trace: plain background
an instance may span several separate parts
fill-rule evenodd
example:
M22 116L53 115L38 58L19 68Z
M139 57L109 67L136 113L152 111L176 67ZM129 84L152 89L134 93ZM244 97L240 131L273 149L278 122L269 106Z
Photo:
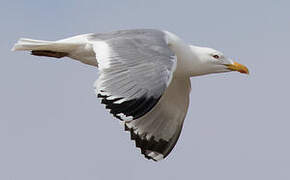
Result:
M148 179L249 180L290 180L290 152L289 83L290 1L276 0L211 1L207 0L193 1L145 0L141 1L131 0L126 1L96 0L70 1L48 0L30 0L24 1L11 0L1 2L0 11L1 26L0 99L0 180L61 180ZM30 56L28 52L11 52L12 45L21 37L49 40L55 40L79 34L94 32L103 32L133 28L154 28L168 30L178 35L188 43L215 48L239 62L248 66L251 72L250 76L237 73L228 73L192 78L191 102L182 133L176 146L167 159L157 163L145 159L116 120L108 113L95 96L92 86L98 75L95 67L91 67L69 59L55 59Z

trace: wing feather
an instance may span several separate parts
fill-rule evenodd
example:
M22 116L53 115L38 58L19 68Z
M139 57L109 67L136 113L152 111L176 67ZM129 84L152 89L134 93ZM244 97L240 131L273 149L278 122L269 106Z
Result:
M179 137L187 110L189 102L190 82L189 78L178 78L173 75L176 67L177 58L168 46L168 40L164 32L155 30L127 30L108 33L91 35L90 40L93 44L95 54L99 64L100 75L95 85L97 95L114 116L124 121L125 130L130 132L131 138L141 150L145 157L157 161L166 157L171 151L175 145Z
M122 120L135 119L140 118L152 109L157 103L167 87L170 83L172 77L176 66L177 60L175 55L168 46L165 32L154 30L124 30L115 32L100 34L94 34L90 35L89 40L93 44L93 48L97 58L99 65L100 74L98 79L95 84L96 92L98 96L114 116Z
M156 161L160 160L166 157L171 151L174 147L178 139L182 129L184 119L186 115L189 103L190 83L190 79L182 79L174 78L162 97L155 107L148 113L144 116L138 119L130 121L125 122L125 130L130 132L131 136L131 139L135 141L137 147L141 149L141 152L146 158L155 160Z

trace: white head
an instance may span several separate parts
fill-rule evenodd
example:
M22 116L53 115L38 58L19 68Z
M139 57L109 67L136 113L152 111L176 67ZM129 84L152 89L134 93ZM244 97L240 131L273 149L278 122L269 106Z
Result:
M194 60L194 64L195 62L196 64L192 70L192 75L201 75L215 73L219 73L233 71L239 71L240 73L244 73L249 74L249 72L247 68L243 65L239 64L224 56L223 53L213 49L205 47L190 46L192 50L196 56Z

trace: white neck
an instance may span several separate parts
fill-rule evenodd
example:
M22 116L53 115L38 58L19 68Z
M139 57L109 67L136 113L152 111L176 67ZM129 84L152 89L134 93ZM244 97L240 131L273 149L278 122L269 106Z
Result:
M177 75L182 73L184 76L184 74L191 77L194 76L196 76L208 74L211 72L209 71L207 63L203 60L202 55L203 57L203 51L207 49L203 47L201 47L190 45L186 45L182 49L178 49L182 52L178 54L177 53L178 61L177 67L176 71Z
M187 44L178 37L175 35L169 32L165 31L166 35L167 34L169 46L176 55L178 59L177 62L177 67L175 72L175 76L189 76L187 77L202 75L211 73L206 62L202 59L204 52L209 48L195 46Z
M190 60L191 65L188 65L191 67L190 74L192 76L196 76L203 75L211 73L211 69L209 69L208 63L209 62L205 61L203 57L205 53L203 52L207 51L208 48L206 47L202 47L190 45L189 47L190 47L192 54L193 54L191 59Z

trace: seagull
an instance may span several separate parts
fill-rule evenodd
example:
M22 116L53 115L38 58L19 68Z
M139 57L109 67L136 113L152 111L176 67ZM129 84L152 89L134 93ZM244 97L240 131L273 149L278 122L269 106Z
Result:
M93 33L80 35L56 41L48 41L20 38L11 51L30 51L32 55L59 58L68 57L89 65L97 67L99 71L99 76L94 85L96 95L101 101L113 116L121 120L125 130L130 132L131 138L136 143L136 147L141 149L141 153L147 158L156 161L164 159L173 149L180 135L187 112L189 104L189 96L191 89L190 78L196 76L234 71L242 73L249 74L247 67L228 58L222 53L211 48L190 45L185 42L176 35L170 32L153 29L134 29L130 30L122 30L104 33Z

